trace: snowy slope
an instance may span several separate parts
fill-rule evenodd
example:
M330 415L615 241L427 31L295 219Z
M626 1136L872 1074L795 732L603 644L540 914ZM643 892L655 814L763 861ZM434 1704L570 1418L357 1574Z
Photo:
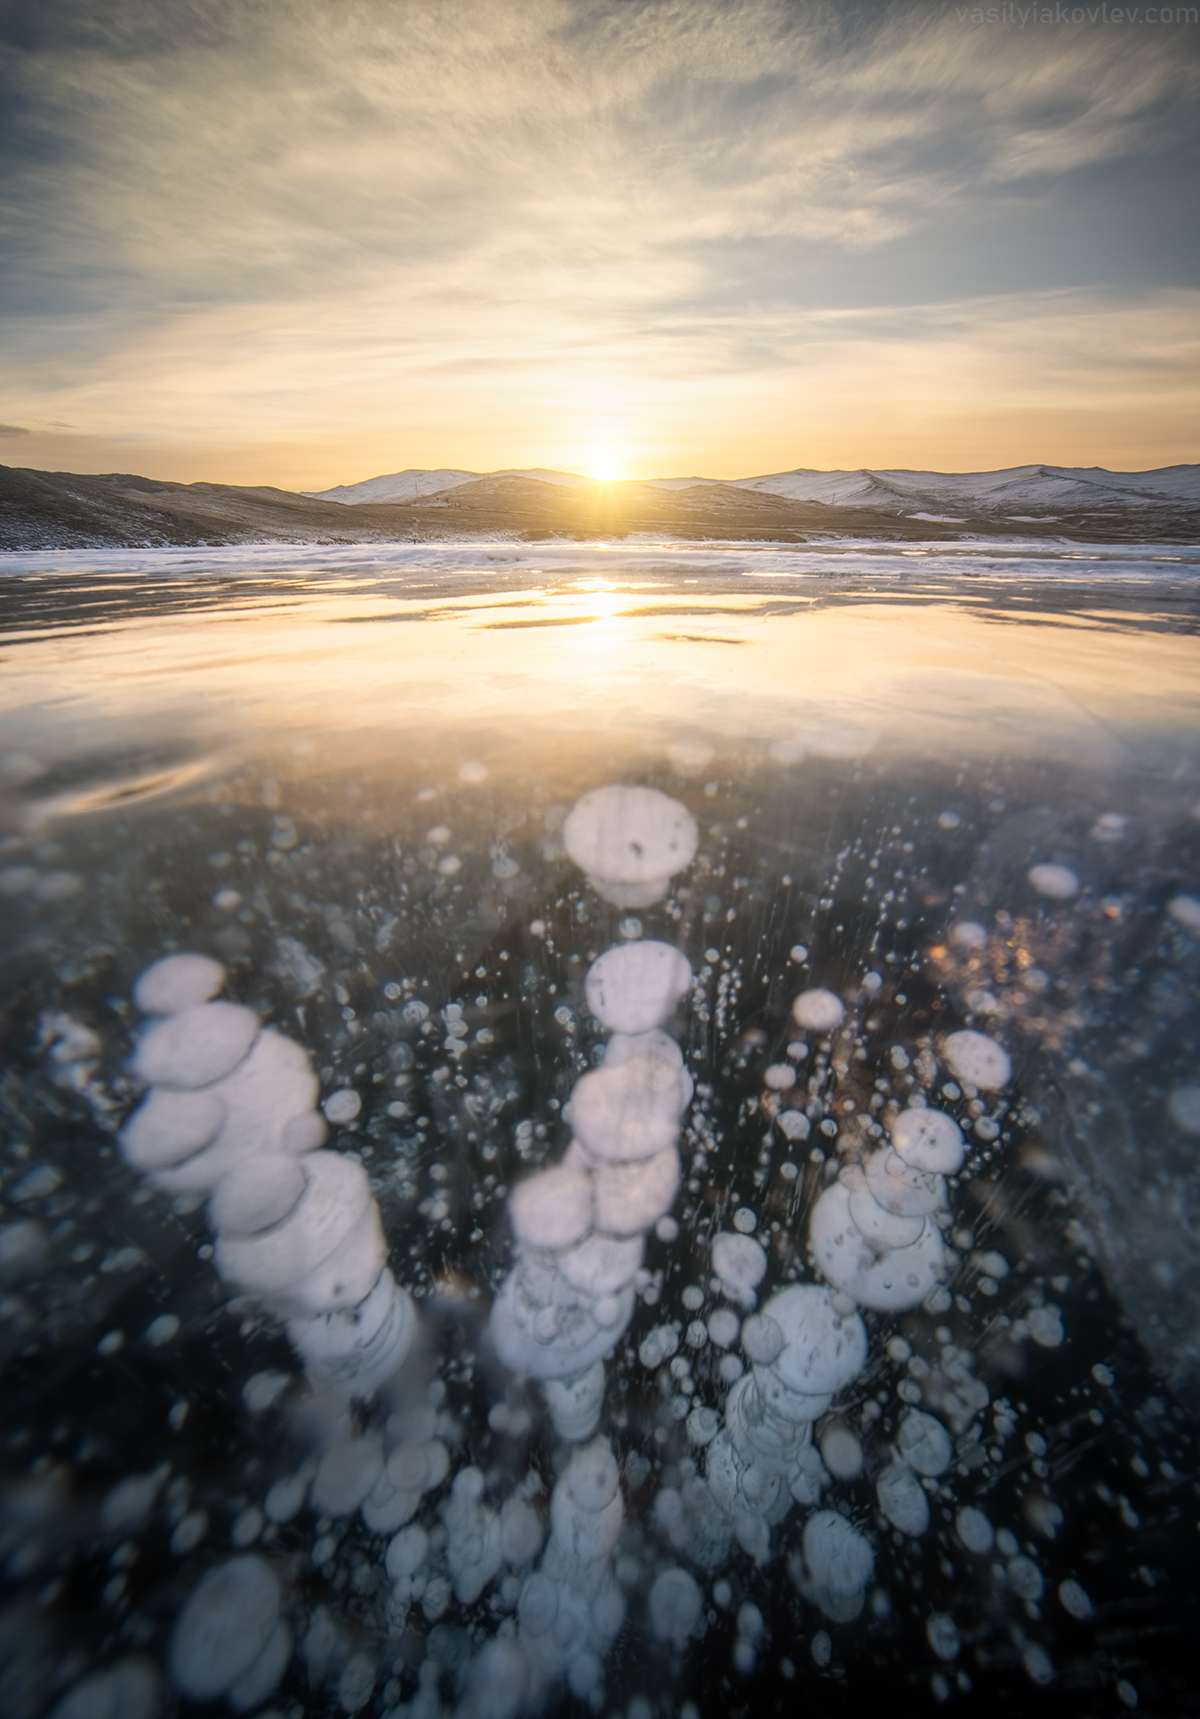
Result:
M1165 500L1200 501L1200 466L1181 465L1140 473L1111 472L1101 468L1067 468L1031 465L983 473L943 473L897 470L821 471L806 469L736 480L737 486L794 499L832 504L900 508L935 503L1008 510L1018 506L1055 507L1088 507Z
M545 468L518 469L514 468L488 473L451 468L426 469L410 468L400 472L380 476L351 485L342 485L320 492L301 492L315 499L352 505L406 501L447 490L488 477L515 477L530 478L573 488L589 481L578 474L565 473Z

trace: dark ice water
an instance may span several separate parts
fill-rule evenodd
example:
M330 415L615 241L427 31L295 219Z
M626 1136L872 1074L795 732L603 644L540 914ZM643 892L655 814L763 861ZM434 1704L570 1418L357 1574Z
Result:
M565 1458L536 1389L506 1375L488 1344L487 1310L513 1259L505 1203L514 1179L563 1155L562 1104L603 1048L582 984L596 954L642 935L679 945L699 977L678 1032L695 1085L671 1240L651 1233L635 1317L611 1359L601 1430L621 1464L625 1525L616 1568L627 1610L591 1708L612 1715L947 1709L1194 1712L1200 1360L1197 983L1200 972L1200 695L1195 554L965 544L923 552L859 545L788 551L642 545L44 554L4 562L0 846L4 1058L0 1222L2 1417L0 1712L23 1719L51 1712L88 1675L134 1656L161 1672L174 1619L205 1571L249 1546L277 1571L296 1648L264 1710L294 1718L353 1710L422 1719L459 1710L472 1661L514 1611L499 1579L471 1604L390 1605L384 1546L356 1517L261 1522L266 1491L301 1463L313 1433L303 1376L280 1325L215 1275L204 1204L157 1195L121 1160L115 1136L141 1091L130 1071L134 978L165 951L198 950L225 963L228 992L306 1048L326 1093L352 1087L363 1107L329 1142L367 1166L396 1275L421 1308L421 1381L456 1470L476 1464L497 1504L522 1483L543 1515ZM862 1443L864 1471L824 1494L873 1544L875 1577L858 1618L831 1621L794 1579L804 1507L776 1526L762 1562L737 1547L714 1569L672 1544L658 1499L697 1471L685 1415L728 1396L719 1347L699 1346L683 1372L638 1359L648 1332L712 1313L711 1236L748 1212L770 1259L763 1293L812 1278L807 1217L854 1134L918 1087L963 1125L970 1152L949 1190L956 1269L941 1298L902 1315L867 1314L869 1364L834 1408ZM701 849L660 904L626 911L603 903L563 852L562 821L579 794L612 781L661 788L698 819ZM904 1407L921 1404L954 1431L955 1464L929 1487L929 1530L904 1536L881 1516L874 1485ZM788 1056L791 999L810 984L843 996L852 1030L798 1062L810 1135L782 1133L763 1072ZM1015 1068L1001 1105L972 1101L936 1058L941 1035L967 1025L1004 1041ZM664 1647L646 1628L649 1587L667 1566L689 1569L704 1608L688 1642ZM1070 868L1080 887L1068 900L1039 895L1027 875L1039 863ZM986 1513L996 1544L973 1554L954 1527L966 1505ZM267 1373L285 1381L267 1408L246 1384ZM419 1519L436 1538L445 1490L427 1496ZM986 934L968 948L950 935L966 919ZM548 1710L588 1707L558 1685ZM180 1706L164 1675L156 1711Z

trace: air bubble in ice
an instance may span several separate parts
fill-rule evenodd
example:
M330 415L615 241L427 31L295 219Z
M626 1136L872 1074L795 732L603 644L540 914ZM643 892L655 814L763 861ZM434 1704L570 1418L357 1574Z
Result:
M281 1595L278 1581L270 1566L260 1557L251 1553L233 1559L208 1571L189 1595L174 1625L168 1649L168 1666L174 1683L186 1699L199 1702L214 1700L227 1693L249 1673L267 1649L280 1621ZM263 1690L260 1699L265 1698L273 1684ZM278 1668L281 1677L287 1660Z
M1080 881L1077 874L1070 868L1064 865L1051 863L1041 863L1033 866L1028 873L1028 880L1036 891L1049 899L1062 901L1072 899L1080 890Z
M671 1015L681 997L685 995L692 980L690 965L680 951L662 942L639 941L613 947L601 955L590 967L585 982L586 1001L593 1014L611 1031L624 1034L641 1034L661 1026Z
M970 1030L963 1030L949 1034L944 1042L943 1049L946 1061L958 1077L983 1090L999 1090L1010 1081L1012 1070L1011 1059L1001 1046L989 1036Z
M795 999L792 1006L793 1018L800 1027L817 1032L829 1032L836 1028L844 1018L845 1008L840 998L827 989L813 987L800 992Z
M206 956L187 953L167 956L154 963L141 974L134 987L133 998L135 1005L144 1013L155 1015L170 1015L209 1001L224 986L225 970L220 963Z
M666 893L673 875L691 863L700 840L694 819L682 804L655 790L636 786L612 785L585 793L572 809L563 825L563 842L569 856L584 871L598 894L619 907L649 906Z

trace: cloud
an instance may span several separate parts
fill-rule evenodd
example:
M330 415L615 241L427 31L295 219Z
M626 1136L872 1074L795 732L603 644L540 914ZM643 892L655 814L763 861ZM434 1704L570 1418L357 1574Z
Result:
M0 424L0 437L13 437L29 435L31 431L22 426L4 424Z
M274 426L290 414L326 426L340 392L346 418L432 410L439 386L471 411L502 385L553 418L570 385L597 401L665 400L681 378L755 377L811 348L814 315L854 304L894 314L893 259L903 256L909 300L936 306L955 298L967 227L990 209L1014 236L1005 253L1014 305L1061 281L1050 239L1022 237L1022 224L1084 176L1177 150L1196 135L1197 57L1187 33L971 30L950 7L795 4L788 0L496 0L484 7L462 0L261 0L251 8L228 0L46 0L6 13L10 121L4 150L12 339L9 397L31 416L64 410L90 434L191 419L223 434L232 424ZM1144 293L1159 291L1152 246L1141 248ZM945 339L935 314L919 338Z

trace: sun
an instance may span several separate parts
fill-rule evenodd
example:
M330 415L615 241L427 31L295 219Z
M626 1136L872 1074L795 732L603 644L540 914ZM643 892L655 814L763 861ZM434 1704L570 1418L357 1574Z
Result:
M598 448L593 451L588 463L588 476L598 482L613 482L620 480L623 463L619 454L611 448Z

